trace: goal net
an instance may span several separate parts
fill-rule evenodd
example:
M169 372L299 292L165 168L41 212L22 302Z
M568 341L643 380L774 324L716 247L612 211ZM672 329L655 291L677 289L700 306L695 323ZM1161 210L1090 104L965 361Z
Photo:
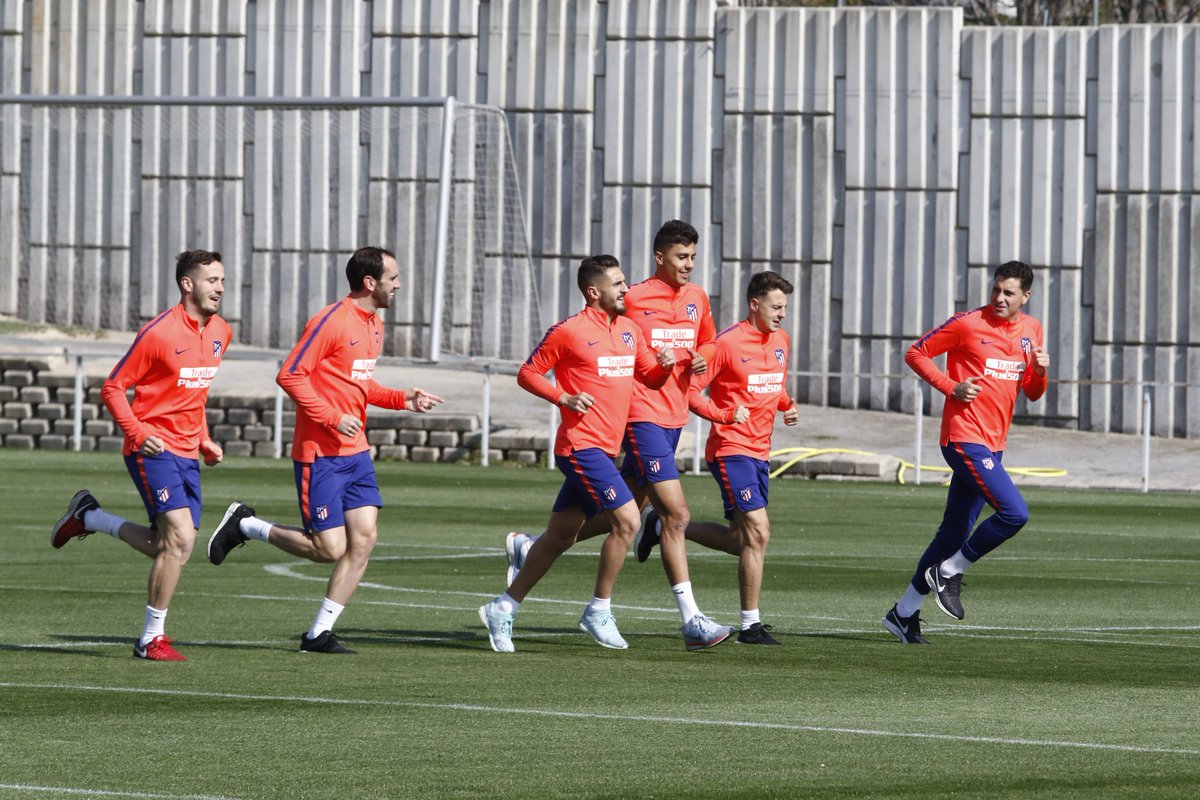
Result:
M508 362L525 358L540 333L537 291L520 188L504 114L495 108L456 105L447 216L439 226L445 105L442 99L168 98L5 98L0 106L0 311L31 321L132 330L178 299L173 257L182 250L200 248L222 251L228 277L222 313L233 325L239 343L276 348L291 348L310 316L347 293L344 269L349 254L362 245L379 245L395 251L402 276L392 307L384 313L387 355L427 359L434 328L440 330L443 353ZM434 319L436 287L442 287L442 319ZM445 252L444 277L438 282L435 260Z

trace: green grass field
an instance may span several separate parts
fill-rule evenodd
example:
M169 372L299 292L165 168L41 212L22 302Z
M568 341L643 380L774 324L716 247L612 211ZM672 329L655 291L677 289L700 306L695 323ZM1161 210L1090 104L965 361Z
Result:
M547 470L380 463L385 502L376 557L337 629L361 654L350 657L304 655L295 650L318 605L330 567L300 561L253 541L216 568L206 562L202 544L230 500L243 498L269 519L297 521L290 462L239 459L203 473L207 506L199 544L172 605L167 627L188 663L150 663L131 659L132 641L141 628L148 560L102 533L53 551L48 532L76 488L90 487L109 510L140 520L144 515L117 455L0 452L7 525L0 538L0 798L70 796L181 798L763 798L1193 798L1200 783L1200 628L1196 621L1200 583L1200 497L1029 490L1030 527L966 575L964 622L951 621L928 602L924 614L930 647L903 647L880 626L941 516L944 488L787 480L773 484L763 612L784 647L767 649L725 644L709 652L686 653L657 553L645 566L630 558L617 585L616 613L630 650L604 651L575 627L592 587L598 539L580 545L561 560L516 617L516 655L491 653L475 608L504 587L503 535L510 529L540 530L559 482ZM693 580L701 606L719 621L737 620L736 561L722 554L689 548ZM719 518L719 500L711 479L688 477L684 483L696 518Z

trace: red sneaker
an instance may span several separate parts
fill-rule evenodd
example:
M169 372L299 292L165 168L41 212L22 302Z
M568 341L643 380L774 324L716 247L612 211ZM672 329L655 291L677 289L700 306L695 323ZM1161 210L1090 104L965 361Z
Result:
M98 501L92 496L88 490L81 490L74 495L69 504L66 512L58 521L52 530L51 543L54 548L61 548L69 539L86 536L94 532L84 526L83 517L87 511L100 508Z
M134 650L134 657L150 660L169 661L187 661L186 657L175 650L171 645L173 640L163 635L159 635L146 645L136 644Z

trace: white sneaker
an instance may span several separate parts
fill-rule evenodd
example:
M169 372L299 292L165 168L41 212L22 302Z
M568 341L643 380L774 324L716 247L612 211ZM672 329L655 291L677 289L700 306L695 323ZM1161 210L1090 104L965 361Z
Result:
M736 631L731 627L717 624L711 619L701 613L694 616L682 626L682 633L685 640L685 646L688 651L695 651L714 647L727 639Z
M505 549L508 561L508 567L506 577L507 581L506 586L511 586L523 564L529 548L535 538L523 533L514 531L508 533L505 542Z
M507 653L516 652L512 639L512 626L515 614L501 612L498 608L496 602L492 601L482 606L478 610L479 617L488 629L489 642L493 650L500 653Z
M613 649L628 649L628 644L620 634L616 624L615 618L610 611L595 611L585 610L579 622L580 629L592 636L597 643L605 647Z

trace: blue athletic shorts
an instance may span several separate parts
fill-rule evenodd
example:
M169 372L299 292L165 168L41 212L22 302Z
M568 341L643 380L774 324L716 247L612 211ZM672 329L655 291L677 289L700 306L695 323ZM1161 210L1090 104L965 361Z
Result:
M768 506L768 491L769 465L767 461L752 458L748 456L734 455L719 457L707 463L709 469L720 487L724 506L726 519L733 519L735 509L744 513Z
M569 456L555 456L555 464L566 477L552 509L557 512L573 507L580 507L589 519L604 510L614 510L633 500L633 496L617 469L613 458L596 447L573 451Z
M364 451L350 456L317 457L312 463L294 461L294 473L303 527L310 534L345 526L344 511L369 506L382 507L382 500L370 451Z
M621 475L635 486L680 479L676 464L676 450L682 429L666 428L650 422L635 422L627 425L623 444L625 455L621 469Z
M136 453L125 456L124 461L147 511L151 527L155 528L156 514L182 508L190 508L194 527L199 528L202 504L200 482L199 460L184 458L169 452L164 451L154 456L146 456Z

